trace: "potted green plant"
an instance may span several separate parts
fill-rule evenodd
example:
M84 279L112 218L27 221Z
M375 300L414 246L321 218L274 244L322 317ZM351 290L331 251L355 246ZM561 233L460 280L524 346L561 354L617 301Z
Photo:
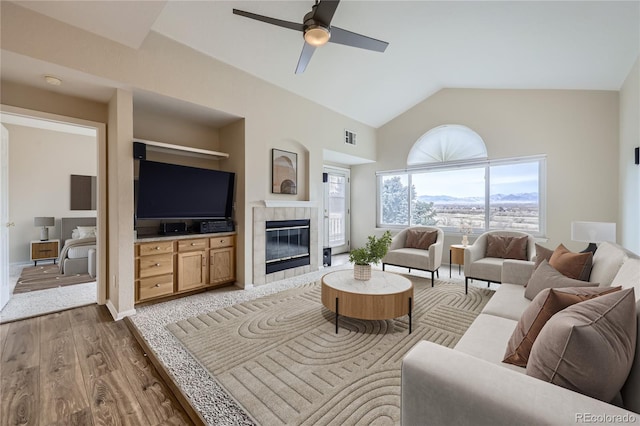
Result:
M369 236L365 247L357 248L351 251L349 255L349 261L354 263L354 278L358 280L369 280L371 277L371 263L379 263L386 254L391 243L392 238L390 231L386 231L380 238L373 236Z

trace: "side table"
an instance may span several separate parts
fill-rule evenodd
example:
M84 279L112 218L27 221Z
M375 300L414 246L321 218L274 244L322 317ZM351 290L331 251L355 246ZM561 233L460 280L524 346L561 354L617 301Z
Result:
M451 277L451 265L454 263L458 265L458 272L460 275L461 266L464 265L464 250L466 246L459 244L454 244L450 246L450 260L449 265L450 279Z
M42 260L53 260L55 264L60 252L59 240L56 239L42 241L38 240L30 242L30 251L31 259L34 263L34 266L37 266L37 261Z

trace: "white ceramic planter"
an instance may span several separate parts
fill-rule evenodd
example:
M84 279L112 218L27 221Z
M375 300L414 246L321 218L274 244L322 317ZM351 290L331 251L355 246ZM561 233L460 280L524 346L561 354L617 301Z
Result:
M371 265L361 265L355 264L354 267L354 278L357 280L361 280L365 281L371 279Z

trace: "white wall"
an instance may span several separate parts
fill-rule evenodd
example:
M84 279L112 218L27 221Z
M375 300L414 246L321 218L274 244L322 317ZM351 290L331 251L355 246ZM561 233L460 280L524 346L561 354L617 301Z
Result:
M619 221L621 240L621 244L636 254L640 254L640 165L634 164L634 149L640 145L640 58L638 58L620 90L620 148L619 152L620 200L620 217Z
M35 216L52 216L56 218L56 226L49 228L49 239L60 239L60 218L65 217L96 217L96 211L70 211L70 174L80 175L97 176L97 143L95 137L74 134L10 124L4 124L9 132L9 214L16 227L10 227L10 263L28 262L30 258L30 240L39 240L40 228L34 227L33 222Z
M108 162L108 229L109 233L108 248L108 299L107 306L116 320L135 313L134 306L135 293L134 288L134 239L133 230L134 220L133 185L133 165L134 161L132 152L133 130L133 103L131 91L117 89L109 103Z
M560 242L575 250L583 248L583 243L572 242L570 238L571 221L580 220L616 222L618 214L618 93L609 91L513 90L444 89L378 129L378 163L352 167L352 186L358 190L352 193L352 234L355 245L363 244L367 235L375 232L376 186L375 172L381 170L403 169L410 149L418 138L432 128L444 124L462 124L476 131L484 139L490 159L542 154L547 156L547 246L554 249ZM459 243L460 237L446 239L446 244ZM448 263L448 249L444 254Z
M238 224L239 247L244 251L238 255L238 280L241 286L252 277L251 247L252 207L265 199L309 200L321 202L323 192L321 178L324 148L372 160L376 158L375 129L284 90L155 33L150 33L140 49L132 49L30 11L12 3L2 2L2 49L96 77L103 82L113 82L113 87L125 87L135 93L139 90L172 98L244 118L244 149L233 152L244 152L243 167L237 167L237 159L230 159L227 164L221 164L221 168L243 173L244 188L236 193L236 210L241 210L244 214L236 216L244 221ZM297 196L275 195L270 194L270 149L298 146L305 161L306 170ZM342 133L346 127L358 133L358 147L345 146ZM131 268L120 265L118 270L109 274L126 274L119 281L132 283ZM129 203L119 199L110 199L110 202L123 206L117 214L125 214ZM114 142L110 136L108 145L125 143L130 153L132 140ZM120 250L127 250L124 240L120 240ZM20 93L14 93L12 97L20 103ZM118 172L111 163L109 173ZM227 142L220 140L220 144L223 148Z

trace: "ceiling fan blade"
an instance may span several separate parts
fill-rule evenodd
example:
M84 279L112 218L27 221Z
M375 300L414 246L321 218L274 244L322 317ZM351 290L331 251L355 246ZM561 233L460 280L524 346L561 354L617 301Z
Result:
M274 25L299 31L305 30L303 24L292 22L264 16L236 9L233 9L233 14L242 16Z
M294 74L300 74L304 72L315 50L315 47L305 42Z
M380 52L384 52L389 43L352 32L333 26L331 29L331 35L329 42L346 45L359 48Z
M322 0L315 6L315 12L313 18L315 21L320 22L328 26L329 26L340 0Z

